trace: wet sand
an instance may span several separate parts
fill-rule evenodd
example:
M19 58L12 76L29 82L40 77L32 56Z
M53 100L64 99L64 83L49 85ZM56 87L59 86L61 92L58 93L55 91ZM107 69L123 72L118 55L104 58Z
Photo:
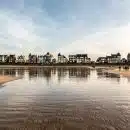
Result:
M129 114L130 100L129 96L130 90L130 82L121 76L119 79L116 74L110 75L107 73L103 73L101 69L93 70L86 68L71 68L67 69L61 68L49 68L45 69L37 68L31 68L27 69L19 68L21 69L13 68L0 69L0 74L7 76L23 76L21 80L17 80L17 82L7 83L0 91L0 130L36 130L40 130L44 129L49 130L97 130L130 130L129 122L130 112ZM104 68L104 71L109 69Z
M113 73L119 74L125 77L130 77L130 70L126 70L117 68L113 68L113 69L108 70L108 72Z
M15 80L19 79L21 77L15 77L9 76L5 76L1 75L3 76L0 75L0 84L2 84Z
M7 69L12 68L28 68L26 69L31 68L91 68L89 69L93 68L92 65L53 65L55 66L51 65L53 66L49 65L48 66L46 65L0 65L1 70L2 69L5 68L9 68ZM95 66L95 68L109 68L109 66Z

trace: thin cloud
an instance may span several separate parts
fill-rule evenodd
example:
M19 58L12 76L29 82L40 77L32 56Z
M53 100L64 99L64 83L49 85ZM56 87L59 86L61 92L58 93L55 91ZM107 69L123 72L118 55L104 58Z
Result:
M114 53L118 52L118 51L122 53L124 57L129 51L130 47L130 36L129 38L130 30L130 24L128 24L128 25L120 27L113 28L109 29L111 28L106 29L104 32L99 32L95 34L92 34L88 36L84 36L82 39L74 41L68 45L66 47L66 45L61 48L60 47L60 52L62 52L66 54L78 52L89 53L91 55L97 55L97 56L93 57L94 59L98 56Z

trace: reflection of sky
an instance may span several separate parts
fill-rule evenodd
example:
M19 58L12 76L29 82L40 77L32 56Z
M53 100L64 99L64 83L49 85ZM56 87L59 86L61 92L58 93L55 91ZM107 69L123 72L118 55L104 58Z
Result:
M8 86L9 85L13 86L14 89L7 87L7 93L10 93L17 94L17 91L20 91L20 93L24 93L28 95L28 94L33 95L39 95L40 93L43 94L43 92L47 92L48 93L54 87L55 90L57 90L57 87L62 90L62 89L66 91L74 91L74 93L77 93L83 90L89 90L91 96L91 92L95 94L100 94L105 96L106 93L104 93L102 92L107 90L107 93L109 96L109 89L115 88L115 91L117 86L121 86L126 85L127 87L127 82L126 78L121 78L123 77L117 78L115 74L106 78L106 73L98 73L95 71L88 73L90 71L86 70L86 73L80 69L73 69L68 70L58 69L53 75L53 69L49 69L44 71L44 69L40 71L36 69L35 68L34 72L29 73L29 70L22 70L21 72L22 76L24 73L24 78L10 83L5 84ZM118 87L121 89L122 89L122 87ZM15 70L16 72L18 71L16 70ZM7 69L6 72L8 71ZM72 72L74 73L69 73ZM21 73L16 73L19 74ZM101 75L96 75L99 74ZM30 73L30 77L29 75Z
M67 69L63 71L57 69L55 73L51 70L46 70L47 74L44 74L44 69L41 71L36 71L29 73L28 70L24 71L24 77L21 79L4 84L5 86L0 89L0 122L5 119L3 117L7 116L11 123L20 117L21 121L27 117L32 118L32 114L34 119L42 119L49 117L56 117L56 113L60 111L66 111L66 115L68 114L67 118L73 115L73 111L77 110L80 112L75 116L78 117L87 116L87 120L91 114L95 117L101 116L101 119L97 118L96 122L93 124L97 123L97 120L103 120L104 124L104 119L108 118L110 122L117 120L120 122L120 120L124 119L125 112L127 112L129 108L130 96L129 97L130 89L130 83L126 80L128 79L121 77L119 82L110 79L117 77L108 77L110 78L103 77L99 78L97 74L96 70L88 72L89 78L85 75L80 75L83 71L81 69L75 70L75 74L74 72L72 78ZM48 72L50 76L48 81ZM60 75L61 75L61 79L59 83ZM79 72L77 77L77 70ZM120 110L124 111L122 114ZM66 117L64 115L60 115L64 117L62 118ZM58 70L60 74L59 76L58 74ZM51 71L51 76L50 74Z

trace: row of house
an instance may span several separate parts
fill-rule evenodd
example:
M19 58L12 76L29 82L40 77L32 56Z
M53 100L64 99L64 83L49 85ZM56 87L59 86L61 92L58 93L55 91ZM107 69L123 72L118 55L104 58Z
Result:
M38 55L33 55L30 53L28 57L28 61L26 62L31 63L37 63L44 64L42 63L48 64L53 63L51 62L56 63L56 60L51 53L48 52L44 55L40 55L36 56Z
M16 60L16 59L15 55L0 55L0 62L10 63L14 63Z
M63 55L60 53L58 54L57 59L57 61L51 53L48 52L44 55L35 55L30 53L28 56L27 60L26 60L25 56L21 55L16 57L15 55L0 55L0 63L22 63L37 64L37 63L40 64L49 64L54 63L52 64L59 63L61 64L66 63L91 63L91 58L89 58L87 54L81 54L69 55L68 58L64 55ZM96 62L97 63L123 63L130 62L130 52L127 56L127 59L123 58L121 60L121 54L119 53L115 54L111 54L110 56L103 57L99 57Z
M114 63L112 64L117 63L125 63L130 62L130 53L128 53L127 58L128 59L122 58L121 59L121 54L119 53L115 54L111 54L110 56L103 57L99 57L96 62L99 63Z
M38 55L33 55L30 53L27 60L26 60L25 56L21 55L17 57L14 55L0 55L0 63L52 63L50 62L54 61L54 59L52 55L48 52L48 53L44 55L40 55L36 56Z
M90 63L91 61L90 57L89 59L88 56L87 54L79 54L73 55L69 55L69 59L67 59L63 54L62 56L59 52L58 57L58 63L69 63L67 62L72 63Z
M37 64L35 63L44 64L59 63L90 63L91 61L90 57L89 59L87 54L83 54L69 55L69 58L68 58L60 53L58 55L58 59L56 60L51 53L48 52L44 55L35 55L33 54L32 56L31 52L28 56L28 59L26 60L25 56L21 55L17 57L14 55L0 55L0 63L24 63Z

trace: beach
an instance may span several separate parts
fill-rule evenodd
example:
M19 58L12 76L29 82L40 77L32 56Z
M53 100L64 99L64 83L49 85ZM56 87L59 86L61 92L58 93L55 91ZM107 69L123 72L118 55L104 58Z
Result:
M27 129L31 130L46 129L52 130L56 129L69 130L82 130L80 129L99 130L108 129L129 130L128 122L130 114L129 113L129 108L130 100L129 96L130 90L130 80L128 80L121 75L119 79L119 75L113 74L104 73L103 71L111 70L119 67L117 66L115 67L103 68L98 68L96 67L92 69L85 67L79 67L71 68L73 67L63 68L65 67L57 68L36 68L38 67L32 68L0 68L0 74L2 79L7 80L3 82L14 80L14 77L22 77L22 80L13 81L5 84L1 85L0 94L0 128L11 129Z
M120 69L116 67L117 68L113 67L112 69L108 69L108 72L111 73L120 74L122 76L126 77L130 77L130 69L126 70L124 69Z
M0 84L2 84L12 81L19 79L19 77L6 76L0 75Z

